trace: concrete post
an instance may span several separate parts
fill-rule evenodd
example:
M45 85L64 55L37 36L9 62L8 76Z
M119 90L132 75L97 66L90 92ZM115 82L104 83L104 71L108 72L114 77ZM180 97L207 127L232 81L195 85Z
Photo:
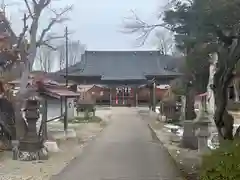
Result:
M46 141L48 139L47 132L47 123L48 117L47 119L48 115L48 112L47 114L48 110L48 104L46 99L44 98L43 97L42 104L41 112L42 116L42 121L41 121L43 124L43 136Z

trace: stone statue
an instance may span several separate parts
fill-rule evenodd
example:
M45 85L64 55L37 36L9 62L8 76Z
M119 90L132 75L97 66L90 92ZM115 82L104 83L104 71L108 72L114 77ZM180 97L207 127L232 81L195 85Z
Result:
M209 115L210 121L211 119L212 124L214 124L214 120L215 104L214 93L212 88L214 77L214 75L216 71L216 66L218 61L218 57L217 53L214 53L210 55L211 57L210 61L209 74L209 80L207 88L207 111Z

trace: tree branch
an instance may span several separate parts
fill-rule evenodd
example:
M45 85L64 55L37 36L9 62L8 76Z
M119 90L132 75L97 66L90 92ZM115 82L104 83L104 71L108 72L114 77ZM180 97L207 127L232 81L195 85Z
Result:
M51 20L47 27L44 29L43 30L37 43L38 46L44 43L44 39L46 35L52 27L54 24L64 22L62 21L68 20L61 17L63 16L63 15L69 11L71 11L73 6L67 6L67 7L63 9L60 13L56 13L55 11L55 17L51 19Z
M32 11L29 4L28 0L24 0L26 6L28 10L29 14L32 19L34 18L33 15Z
M43 41L42 45L47 47L53 50L54 51L58 50L57 49L57 48L47 43L44 43Z
M149 24L146 22L145 22L138 17L134 11L131 11L133 15L133 17L128 18L124 18L129 21L131 22L126 23L125 22L123 28L125 29L121 32L129 34L137 33L140 34L138 38L137 37L137 41L140 41L140 46L142 46L151 33L151 32L157 28L163 28L168 30L172 30L169 28L168 28L166 23Z
M32 0L32 1L35 7L36 4L37 6L37 1L36 0Z
M48 6L51 2L51 0L40 0L38 4L39 5L42 7L43 7L43 9ZM35 0L33 1L37 2Z
M23 23L23 27L22 31L19 36L17 46L18 49L20 49L20 45L21 46L25 35L28 29L27 22L26 23L27 19L26 14L24 14Z

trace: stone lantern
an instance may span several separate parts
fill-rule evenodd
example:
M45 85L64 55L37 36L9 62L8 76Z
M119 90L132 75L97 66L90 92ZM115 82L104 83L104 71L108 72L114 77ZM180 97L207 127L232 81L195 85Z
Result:
M45 150L41 136L38 133L36 127L37 120L39 119L40 115L39 109L40 107L40 103L38 100L34 99L28 99L26 102L24 112L25 110L25 117L27 126L25 136L21 139L19 140L19 144L16 150L14 148L13 159L18 160L26 161L37 160L42 160L47 158L47 153Z

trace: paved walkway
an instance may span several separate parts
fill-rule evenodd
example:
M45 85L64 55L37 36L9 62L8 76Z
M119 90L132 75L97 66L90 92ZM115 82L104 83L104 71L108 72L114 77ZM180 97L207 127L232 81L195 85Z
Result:
M90 143L84 150L80 157L75 159L58 175L52 178L52 180L176 180L180 179L180 174L165 149L159 144L153 143L149 130L145 122L138 117L137 110L134 108L113 108L113 118L110 124L98 138Z

